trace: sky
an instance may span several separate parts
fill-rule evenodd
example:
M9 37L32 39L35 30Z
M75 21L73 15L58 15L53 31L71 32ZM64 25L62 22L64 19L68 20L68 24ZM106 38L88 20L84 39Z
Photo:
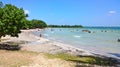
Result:
M75 25L92 26L120 26L120 0L0 0L1 1L5 4L12 4L20 8L23 8L25 12L29 14L29 17L27 19L31 20L33 19L37 19L45 21L48 24L63 25L67 24L68 25Z

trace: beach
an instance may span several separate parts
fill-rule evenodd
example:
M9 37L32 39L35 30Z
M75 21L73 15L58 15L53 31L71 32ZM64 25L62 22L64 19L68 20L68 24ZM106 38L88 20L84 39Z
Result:
M108 59L110 58L102 55L99 55L86 50L75 47L68 44L66 44L52 40L42 37L37 36L33 33L37 31L42 31L43 29L32 29L28 30L20 30L22 31L19 35L19 37L9 37L11 36L2 37L3 40L2 43L11 42L16 42L21 44L19 44L21 47L21 51L19 52L11 52L11 54L10 54L8 50L8 54L6 51L0 51L1 52L5 53L6 55L9 54L8 56L12 57L13 56L12 54L17 55L18 59L20 58L20 60L24 58L27 60L24 60L28 62L28 60L32 62L28 64L30 65L23 65L20 67L75 67L76 65L80 66L81 64L82 63L77 64L70 61L62 60L58 58L52 59L50 59L44 55L46 54L50 54L54 55L58 54L65 53L75 56L81 56L79 57L83 56L88 57L86 56L91 57L93 56L96 57L108 58ZM94 65L88 65L90 66L103 67L98 65L92 64ZM112 61L114 62L115 60L115 63L117 59L113 59ZM26 52L26 51L30 51L31 52ZM35 51L35 56L34 54ZM55 63L58 62L60 63ZM32 51L32 55L31 53ZM37 52L37 56L36 54ZM31 56L31 60L30 58ZM64 54L63 55L64 57ZM27 57L24 57L25 56ZM68 57L69 59L69 56ZM46 61L47 60L49 61Z
M71 46L67 44L59 43L61 42L52 41L48 39L41 37L36 36L32 33L38 31L38 29L33 29L29 30L22 30L22 33L20 33L18 39L17 37L13 37L7 36L1 39L9 39L2 42L7 42L5 41L10 42L8 41L13 42L11 41L15 42L24 41L25 43L26 44L21 44L22 48L22 50L25 50L39 52L44 52L52 54L54 54L63 52L75 55L93 55L93 54L85 50Z
M26 65L23 64L22 66L19 67L75 67L76 65L75 63L66 61L65 60L57 59L50 59L43 54L43 53L54 54L61 53L63 52L68 53L74 55L79 55L77 54L84 55L92 55L92 54L84 50L80 49L78 49L69 45L67 45L57 42L48 40L48 39L40 37L34 35L33 32L38 31L38 29L33 29L29 30L20 30L23 32L19 34L19 37L12 37L8 36L4 37L1 38L5 41L2 41L2 43L11 42L23 42L23 43L19 45L23 48L20 49L24 52L21 53L21 51L19 52L10 52L10 53L6 51L1 51L0 52L2 52L3 55L0 56L1 59L1 56L7 55L6 57L10 60L11 60L11 65L9 62L6 66L6 63L4 66L4 63L0 65L0 67L4 67L2 66L6 67L10 66L10 67L14 65L15 63L13 62L16 62L16 65L18 66L21 64L17 64L17 63L21 63L22 64L21 62L26 61L26 63L24 64L28 63L30 64ZM25 52L28 51L37 52L40 54L36 55L30 53L32 52ZM17 61L14 60L16 59L12 59L10 58L14 56L14 57L17 56L16 58L19 60Z
M80 55L81 57L81 55L86 56L102 56L111 57L119 59L119 57L110 55L111 54L107 54L103 53L106 52L99 49L99 52L96 47L96 49L94 48L91 49L93 50L89 49L91 50L87 50L87 47L85 51L85 49L82 49L82 44L80 41L81 45L81 48L70 44L68 42L68 44L66 43L57 41L57 38L56 40L52 39L50 39L43 36L45 36L42 32L46 29L31 29L27 30L20 30L23 32L19 34L19 37L13 37L7 36L2 38L2 39L6 40L1 42L22 42L24 43L19 46L22 46L22 50L26 50L30 51L41 52L52 54L60 53L64 52L70 54L78 56ZM42 35L42 37L39 36L38 33ZM91 48L89 45L87 46L90 48ZM35 34L37 31L37 35ZM74 44L74 39L73 42ZM53 32L52 30L51 32ZM63 36L62 38L64 38ZM71 41L70 43L72 43ZM76 46L76 43L75 44ZM94 52L95 51L97 52ZM103 52L100 52L101 51Z

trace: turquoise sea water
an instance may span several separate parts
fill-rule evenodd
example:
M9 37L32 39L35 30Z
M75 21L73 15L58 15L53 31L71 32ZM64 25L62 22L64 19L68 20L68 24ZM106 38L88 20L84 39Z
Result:
M120 38L120 27L86 27L84 28L49 28L45 30L41 31L43 32L37 32L34 34L39 35L41 33L42 33L42 36L49 39L57 41L68 44L74 46L78 48L81 48L89 51L94 53L101 54L109 56L117 57L120 58L120 42L116 41ZM83 30L88 30L92 32L90 33L81 31Z

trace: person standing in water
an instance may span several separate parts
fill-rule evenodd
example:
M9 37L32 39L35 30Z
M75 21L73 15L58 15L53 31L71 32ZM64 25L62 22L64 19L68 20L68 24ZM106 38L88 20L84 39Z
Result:
M120 42L120 39L116 40L119 42Z
M42 34L38 35L41 37L42 37Z

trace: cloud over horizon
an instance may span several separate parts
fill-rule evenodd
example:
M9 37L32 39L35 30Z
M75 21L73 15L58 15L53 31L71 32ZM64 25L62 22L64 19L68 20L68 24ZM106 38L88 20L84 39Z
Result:
M31 12L28 10L24 10L25 12L25 14L29 14Z

